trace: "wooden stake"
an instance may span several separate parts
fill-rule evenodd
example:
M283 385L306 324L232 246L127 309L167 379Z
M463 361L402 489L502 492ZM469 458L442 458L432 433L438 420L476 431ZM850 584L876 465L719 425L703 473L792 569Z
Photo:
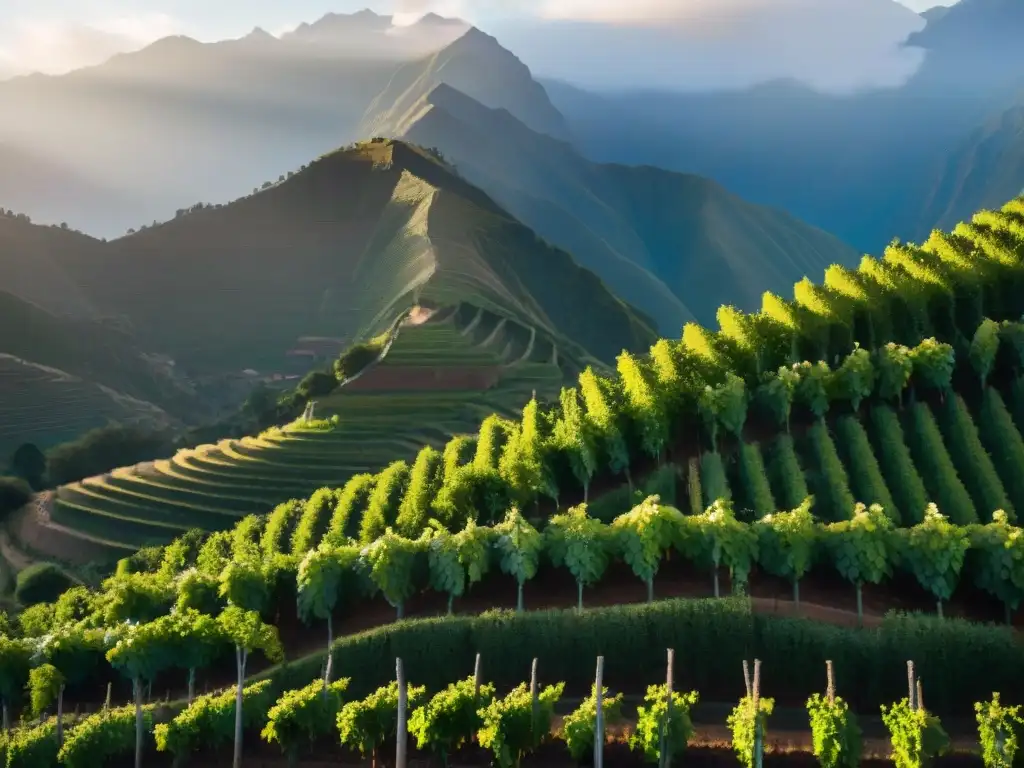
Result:
M917 677L916 684L916 698L917 709L920 711L925 711L925 708L923 700L922 683L921 679Z
M531 732L535 731L537 723L538 711L538 658L533 658L531 668L531 681L530 685L531 699ZM534 732L534 741L538 741Z
M759 714L760 682L760 675L761 661L758 659L754 659L754 668L752 706L755 719L754 764L754 768L762 768L763 762L763 736Z
M111 702L112 688L112 683L108 681L105 701L103 709L106 711L110 709Z
M604 657L600 655L597 659L594 693L595 697L595 715L594 760L594 768L603 768L604 725L603 714L603 677Z
M479 697L482 680L481 659L481 654L477 653L475 657L474 670L474 711L479 708ZM471 731L468 735L468 742L472 743L474 735Z
M827 699L830 704L835 704L835 688L833 667L833 663L830 659L826 661L827 679Z
M398 690L396 759L395 768L407 768L407 724L406 720L407 700L407 689L403 663L401 658L396 658L396 675Z
M672 721L672 712L674 685L674 649L669 648L667 654L666 687L667 699L665 720L661 727L660 746L661 764L662 768L669 768L671 759L670 725Z
M753 697L753 694L748 662L745 658L742 663L745 686L746 692L746 696L748 699Z
M913 711L917 709L915 693L915 677L914 662L908 659L907 664L908 692L908 698L910 710Z

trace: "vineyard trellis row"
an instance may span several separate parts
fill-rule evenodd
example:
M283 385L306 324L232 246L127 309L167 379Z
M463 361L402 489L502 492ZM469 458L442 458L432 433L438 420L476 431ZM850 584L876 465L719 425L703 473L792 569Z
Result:
M537 658L532 661L529 687L524 682L500 697L495 685L483 681L478 654L473 675L428 695L425 687L408 684L401 657L396 660L396 679L359 700L346 697L349 680L316 680L301 688L277 691L268 679L243 688L207 694L174 711L158 711L154 705L105 709L76 722L72 717L65 739L61 737L62 716L25 724L0 736L0 751L6 768L81 768L130 754L134 746L137 768L142 768L143 746L172 754L179 765L195 751L215 749L229 740L234 722L235 766L240 765L242 728L259 733L263 742L278 744L292 766L305 753L328 739L377 763L390 741L395 746L395 768L407 768L409 738L447 764L453 753L474 742L493 753L493 763L503 768L519 768L524 757L552 738L563 741L570 756L577 762L592 752L594 766L603 766L607 725L621 725L623 694L610 695L603 683L604 657L598 657L595 677L588 696L564 719L558 733L552 733L555 707L565 691L565 682L539 686ZM664 768L683 755L696 734L690 712L699 699L699 692L678 693L674 687L674 650L668 649L666 683L650 685L636 715L627 744L649 764ZM950 740L939 718L925 707L922 681L915 673L914 661L907 661L907 696L891 705L881 704L882 719L889 733L895 768L923 768L950 748ZM832 661L826 661L826 693L814 693L805 703L813 753L823 768L854 768L861 762L863 739L857 716L837 693ZM761 661L755 658L752 676L746 659L742 660L745 694L727 717L733 749L744 768L761 767L769 721L776 701L762 695ZM1024 729L1020 705L1004 706L997 691L990 700L974 704L983 764L988 768L1012 767ZM131 627L120 642L138 632Z

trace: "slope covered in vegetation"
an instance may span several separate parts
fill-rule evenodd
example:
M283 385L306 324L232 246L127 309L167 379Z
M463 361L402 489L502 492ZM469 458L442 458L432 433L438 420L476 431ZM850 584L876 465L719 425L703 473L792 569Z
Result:
M496 414L485 418L478 434L453 438L444 448L428 446L373 475L361 467L336 493L336 502L312 503L309 514L324 531L329 520L368 544L389 527L415 539L433 517L455 532L471 520L481 524L499 523L512 503L527 511L539 504L561 506L589 498L589 487L623 486L590 504L591 515L609 521L633 505L632 489L640 486L696 514L719 498L733 499L740 518L750 521L815 495L815 516L824 521L849 520L856 501L882 504L892 521L909 526L921 521L929 501L960 525L986 521L1001 507L1012 519L1024 498L1014 469L1021 450L1022 386L1012 384L1021 364L1022 260L1024 202L1017 200L998 212L981 212L950 235L937 232L922 247L893 244L881 259L866 257L858 269L829 268L824 285L797 283L792 301L766 293L762 311L747 315L726 307L720 310L718 332L688 324L680 341L660 340L645 358L623 353L611 378L589 369L550 406L532 399L518 419ZM303 504L287 503L270 517L297 523Z

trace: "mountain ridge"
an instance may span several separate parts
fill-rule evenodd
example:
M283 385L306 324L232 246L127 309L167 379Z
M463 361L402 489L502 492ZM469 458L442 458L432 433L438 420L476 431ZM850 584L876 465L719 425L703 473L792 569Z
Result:
M645 307L657 320L659 328L676 330L697 317L706 321L720 303L756 306L763 290L780 290L805 274L820 271L834 261L852 263L858 255L836 239L785 214L745 203L715 181L656 168L594 163L579 154L570 143L532 131L505 109L491 109L444 83L422 99L399 127L401 134L418 145L437 146L459 171L551 242L565 248L582 264L603 277L627 302ZM726 228L716 234L704 225L730 211L748 224L739 237ZM769 232L793 245L793 253L773 251L773 246L755 245L751 233L759 230L767 243ZM765 283L756 287L748 277L756 273ZM657 190L637 202L645 189ZM744 254L732 261L730 251ZM771 259L780 259L778 267L770 265ZM672 202L658 202L661 195Z

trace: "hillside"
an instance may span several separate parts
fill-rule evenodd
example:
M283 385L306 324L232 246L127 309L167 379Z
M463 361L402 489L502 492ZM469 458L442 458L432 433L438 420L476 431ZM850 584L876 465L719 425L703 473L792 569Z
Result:
M995 212L981 212L948 235L936 233L923 245L892 245L880 259L865 257L858 269L828 268L823 286L801 280L790 301L766 292L760 313L721 312L718 332L688 323L681 341L660 340L646 357L625 354L617 360L617 377L587 371L555 401L541 392L520 413L507 401L470 436L456 435L442 449L435 433L414 456L413 434L359 419L304 425L186 453L148 469L135 468L59 489L45 518L23 517L19 535L34 548L64 558L108 556L193 525L219 529L253 507L252 487L262 488L267 501L300 484L325 484L309 503L291 502L275 507L273 531L317 530L294 554L328 530L342 530L368 544L390 526L415 539L431 516L457 531L468 519L494 525L513 502L548 511L590 499L589 514L607 522L635 504L634 489L660 496L695 515L719 499L732 500L739 519L748 523L814 496L814 517L822 524L850 520L856 502L879 503L896 527L920 524L931 501L957 525L989 522L1000 508L1014 520L1024 503L1019 467L1024 458L1024 380L1020 380L1024 273L1024 202L1022 198ZM483 319L466 311L435 316L435 331L460 334L488 347L494 331L475 328ZM366 456L356 435L387 459L376 474L355 460ZM379 365L400 362L401 331L391 353ZM211 498L203 505L183 501L204 492ZM407 387L414 377L407 373L390 379ZM75 539L92 541L88 549L70 545ZM336 478L346 472L351 478L339 489ZM549 355L528 344L542 363ZM949 291L963 297L954 310ZM273 546L298 546L275 537Z
M994 115L961 141L930 176L931 184L918 225L920 232L932 227L950 227L974 210L995 206L1000 201L1024 192L1024 98L1020 98L1014 105Z
M417 301L446 306L465 300L571 341L596 358L609 361L623 348L634 349L649 342L652 333L644 320L608 292L596 277L577 266L568 254L546 245L485 195L438 162L403 143L368 143L324 156L285 181L223 207L208 207L109 243L75 279L105 312L126 318L139 344L149 350L172 356L184 369L197 374L254 369L263 373L279 370L301 337L327 337L347 343L377 335ZM584 306L602 321L586 322L579 310Z
M757 306L763 290L782 291L803 275L820 273L829 263L854 264L857 252L835 238L780 211L747 203L708 179L653 168L598 164L587 160L569 144L532 131L506 110L491 110L448 85L440 85L420 100L392 130L420 145L438 147L466 178L483 188L514 215L550 241L568 250L583 264L614 286L617 294L654 317L663 333L675 332L687 321L711 322L718 305L731 304L745 309Z

